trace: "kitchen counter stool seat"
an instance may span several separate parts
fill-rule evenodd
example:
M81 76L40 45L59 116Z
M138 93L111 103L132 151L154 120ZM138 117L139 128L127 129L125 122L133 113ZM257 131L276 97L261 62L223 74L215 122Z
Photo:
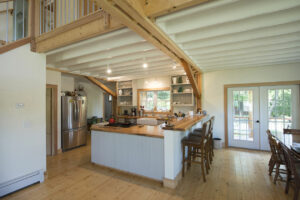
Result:
M182 171L182 175L184 178L185 168L185 163L187 163L187 169L189 169L191 165L192 162L200 164L204 182L206 182L205 171L204 167L206 168L206 172L208 173L209 167L209 161L207 149L208 139L207 141L208 131L208 125L209 121L203 124L203 130L205 130L206 131L201 134L205 136L203 137L198 137L192 136L184 137L181 142L182 143L183 163ZM185 150L187 146L188 153L186 158L186 155ZM200 157L200 161L195 160Z

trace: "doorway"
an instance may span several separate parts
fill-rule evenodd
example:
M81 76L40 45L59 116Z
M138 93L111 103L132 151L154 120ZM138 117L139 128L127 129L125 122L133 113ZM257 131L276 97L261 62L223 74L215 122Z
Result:
M46 86L46 155L48 156L52 156L57 154L57 86L48 84Z
M104 105L103 103L104 107L104 120L107 121L113 116L113 99L111 95L104 93Z
M300 123L299 120L299 112L300 108L299 103L299 85L279 85L277 86L266 86L244 87L233 87L227 89L227 119L228 146L243 148L265 150L269 150L269 146L266 131L269 128L273 134L280 138L283 138L283 128L299 128Z

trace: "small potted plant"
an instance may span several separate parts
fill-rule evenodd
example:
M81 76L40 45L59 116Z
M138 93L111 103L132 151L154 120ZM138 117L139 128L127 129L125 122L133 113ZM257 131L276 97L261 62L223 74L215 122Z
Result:
M182 76L179 76L178 79L178 83L183 83L183 81Z

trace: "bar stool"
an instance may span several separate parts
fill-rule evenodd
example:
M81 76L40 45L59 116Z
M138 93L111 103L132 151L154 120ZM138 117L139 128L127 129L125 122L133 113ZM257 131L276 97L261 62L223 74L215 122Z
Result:
M192 162L200 164L204 182L206 182L205 171L204 166L205 164L206 170L207 174L208 173L209 167L207 152L208 136L209 134L208 129L209 121L208 121L203 124L202 129L202 136L200 137L191 136L185 137L182 140L182 147L183 159L182 164L183 162L182 171L182 176L184 177L185 169L185 165L186 161L188 164L187 168L189 169L191 165ZM186 146L188 149L188 154L187 159L185 155L185 150ZM200 158L200 161L196 161L196 158Z
M209 144L208 153L210 159L210 163L212 163L213 158L214 154L213 145L213 127L215 118L213 115L209 120L209 131L210 135L209 133L208 144ZM200 129L195 129L191 134L190 132L190 136L201 137L202 132L202 128L198 128Z

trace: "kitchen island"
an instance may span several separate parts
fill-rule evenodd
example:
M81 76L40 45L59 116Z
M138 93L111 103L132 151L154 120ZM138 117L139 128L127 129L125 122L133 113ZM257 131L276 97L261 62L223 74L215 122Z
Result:
M190 116L180 120L176 120L172 121L173 127L166 127L162 125L151 126L147 125L142 126L136 125L127 128L106 126L96 124L91 127L92 132L91 151L92 162L96 164L127 172L138 175L157 180L162 181L165 187L174 188L176 187L181 177L182 159L181 139L189 134L193 129L201 127L201 122L207 118L204 116Z

